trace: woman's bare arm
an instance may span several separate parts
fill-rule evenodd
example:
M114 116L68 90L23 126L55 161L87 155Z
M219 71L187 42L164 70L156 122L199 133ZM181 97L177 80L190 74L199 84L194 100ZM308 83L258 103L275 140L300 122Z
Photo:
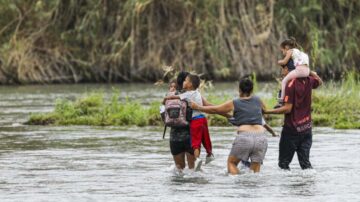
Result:
M266 110L266 106L262 100L260 100L261 104L262 111L263 115Z
M212 106L215 105L209 102L202 96L203 107L204 106Z
M193 102L191 103L191 107L196 110L197 110L210 114L219 114L221 115L226 114L230 112L234 109L233 101L231 100L219 105L209 106L200 106L196 104Z
M214 106L214 104L213 104L208 101L203 97L202 96L203 106ZM222 114L218 114L227 118L228 118L232 117L232 115L228 113L220 113Z

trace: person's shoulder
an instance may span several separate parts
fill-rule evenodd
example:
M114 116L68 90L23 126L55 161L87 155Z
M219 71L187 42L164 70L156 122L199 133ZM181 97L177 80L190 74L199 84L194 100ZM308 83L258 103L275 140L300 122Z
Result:
M257 95L255 95L253 96L257 104L262 105L263 102L262 101L261 97Z
M317 79L313 76L311 75L307 77L309 80L315 80Z
M313 76L309 76L309 83L310 83L315 86L316 86L316 87L320 85L320 82L317 78Z
M300 82L300 80L298 80L302 78L300 78L295 78L291 80L287 83L286 88L293 88L297 82Z
M195 89L197 90L191 91L193 95L194 94L197 96L201 96L201 93L199 89Z
M298 85L313 85L314 83L318 83L318 81L315 77L311 76L306 77L298 78L294 79L294 83L293 86Z
M235 99L234 97L232 101L234 105L239 102L241 101L239 97L235 97Z
M180 94L191 94L191 91L184 91Z
M253 99L259 101L262 99L257 95L253 95L252 98Z
M312 82L316 81L315 77L311 76L307 76L309 77L298 78L298 80L303 82L304 84L304 80L306 82Z

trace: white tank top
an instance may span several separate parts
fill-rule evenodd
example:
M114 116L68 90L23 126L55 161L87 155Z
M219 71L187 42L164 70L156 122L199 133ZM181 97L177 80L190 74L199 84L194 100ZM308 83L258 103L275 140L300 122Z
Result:
M292 48L292 54L291 58L293 59L294 63L295 66L304 65L310 66L309 65L309 56L305 53L301 51L298 49L294 48L293 50Z

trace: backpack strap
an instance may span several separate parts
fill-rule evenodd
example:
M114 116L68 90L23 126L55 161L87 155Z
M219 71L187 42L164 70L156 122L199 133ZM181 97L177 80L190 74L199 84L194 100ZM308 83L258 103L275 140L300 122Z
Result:
M164 139L166 132L167 126L165 124L163 135L163 139Z

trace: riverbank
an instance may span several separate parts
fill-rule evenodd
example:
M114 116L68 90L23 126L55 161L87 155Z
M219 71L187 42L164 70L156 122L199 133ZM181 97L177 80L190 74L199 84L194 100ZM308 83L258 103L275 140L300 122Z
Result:
M144 126L150 125L155 126L163 125L159 113L160 102L153 102L145 105L136 100L128 98L119 102L119 93L113 92L110 100L105 98L104 93L91 93L79 98L74 101L63 99L57 100L53 111L48 113L32 114L26 124L35 125L85 125L106 126L110 125L121 126L131 125ZM340 83L328 83L323 87L314 91L313 98L313 122L315 126L321 126L330 127L338 129L360 129L360 84L355 74L350 74ZM208 115L209 124L215 126L230 126L226 119L217 115ZM283 115L273 115L266 117L269 124L273 126L281 126ZM232 98L225 96L221 97L208 96L209 101L215 104L221 103ZM273 98L263 99L268 107L274 106L276 101L273 95Z
M114 0L98 1L68 1L52 0L22 1L2 0L0 8L0 84L82 83L87 82L96 83L157 81L163 77L162 65L170 65L180 70L201 72L204 78L218 81L233 80L250 73L255 72L260 79L272 79L274 74L278 74L279 43L287 37L294 36L311 58L311 67L325 78L337 79L345 72L359 69L359 62L360 26L358 26L360 1L333 0L330 7L326 1L309 1L305 0L295 1L254 1L250 0L226 1L171 1L161 0L157 1L127 0L119 2Z

